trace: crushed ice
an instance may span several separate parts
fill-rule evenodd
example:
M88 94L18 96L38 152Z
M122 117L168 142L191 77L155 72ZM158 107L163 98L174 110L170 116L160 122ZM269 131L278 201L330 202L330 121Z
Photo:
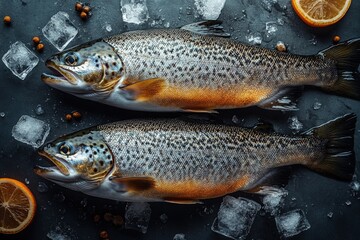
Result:
M303 127L303 125L298 119L296 116L293 116L288 119L289 127L291 129L295 131L295 132L299 132Z
M173 238L173 240L186 240L185 235L186 234L180 233L176 234Z
M149 19L149 15L148 10L146 3L146 0L121 0L120 2L121 6L122 16L124 22L136 24L140 24L144 23Z
M226 0L195 0L195 6L197 10L197 11L204 19L209 20L217 20L225 4Z

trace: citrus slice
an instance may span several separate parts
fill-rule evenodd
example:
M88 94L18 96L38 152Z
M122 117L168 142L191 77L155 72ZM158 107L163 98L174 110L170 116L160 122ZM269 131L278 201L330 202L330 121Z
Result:
M7 234L14 234L19 232L26 228L32 220L35 214L36 208L36 202L34 197L30 190L22 183L16 180L7 178L0 178L0 233Z
M334 24L343 18L350 6L352 0L292 0L292 5L295 11L300 18L307 24L314 27L325 27Z

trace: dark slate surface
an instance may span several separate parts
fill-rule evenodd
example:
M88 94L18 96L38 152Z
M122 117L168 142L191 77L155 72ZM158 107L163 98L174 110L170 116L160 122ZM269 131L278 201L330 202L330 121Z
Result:
M17 78L0 61L0 112L5 112L6 116L0 119L0 177L10 177L29 182L28 186L35 195L38 205L37 213L32 225L16 236L6 236L0 235L0 239L47 239L46 234L58 227L71 239L98 239L99 231L105 229L109 231L110 239L172 239L176 233L185 233L187 239L225 239L211 231L211 226L221 202L221 198L207 201L202 205L177 205L162 203L151 203L152 215L148 231L145 235L115 227L110 223L102 221L97 225L93 220L93 214L109 212L123 215L125 204L91 197L60 187L36 176L32 170L33 166L44 162L32 147L16 141L11 137L11 130L21 115L31 115L52 125L48 139L86 127L118 120L145 117L173 117L181 114L156 114L126 111L79 99L48 87L40 81L40 74L45 71L44 60L57 50L42 36L41 29L55 13L61 10L67 12L79 30L79 34L69 46L79 44L94 39L134 29L160 27L166 22L170 22L170 27L177 27L202 19L195 14L192 0L169 1L165 0L148 0L150 18L148 22L140 26L123 23L121 15L119 0L97 1L90 2L94 8L92 18L83 23L74 10L74 1L16 0L10 1L0 0L0 16L11 15L14 23L9 28L0 23L0 57L6 52L11 44L18 40L26 43L29 48L33 48L31 40L34 35L42 37L46 45L44 53L38 55L41 60L39 64L23 82ZM334 35L340 35L344 40L360 36L360 1L354 1L349 11L343 20L334 26L322 29L315 29L304 25L294 13L289 0L281 0L268 11L258 1L228 0L225 5L219 18L224 21L224 25L234 38L244 42L249 32L262 35L264 40L260 46L271 48L280 40L284 41L292 53L303 54L314 54L332 44L331 40ZM312 228L291 239L357 239L360 235L360 204L359 195L353 196L347 183L339 182L316 174L301 168L296 170L287 187L289 193L282 212L298 208L304 209ZM259 118L272 122L278 132L292 134L287 125L287 118L296 114L306 129L349 112L360 114L359 102L344 98L328 95L316 89L306 88L300 102L300 111L294 113L270 112L256 108L222 111L219 116L229 124L234 114L241 120L239 125L251 126ZM247 239L279 239L273 217L266 215L258 215ZM278 20L280 17L285 23L279 27L276 35L268 38L264 35L266 22ZM68 123L63 121L65 114L75 110L81 111L83 117L81 121ZM47 183L49 190L44 193L37 192L38 181ZM355 143L355 152L360 155L359 132L357 127ZM44 108L45 114L37 117L34 110L39 103ZM238 192L231 195L249 197L259 202L259 197ZM315 111L312 106L316 100L322 103L321 109ZM159 216L165 213L168 217L168 223L162 224ZM107 21L114 30L109 34L103 27ZM152 20L165 19L161 25L151 26ZM333 212L333 218L327 218L328 212ZM351 206L346 206L345 201L351 201ZM356 172L359 176L359 159Z

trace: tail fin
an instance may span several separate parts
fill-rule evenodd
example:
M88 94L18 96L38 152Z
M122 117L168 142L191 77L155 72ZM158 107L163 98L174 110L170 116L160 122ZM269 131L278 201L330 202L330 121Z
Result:
M331 59L335 61L338 73L338 79L334 85L325 88L325 90L332 92L336 94L355 99L360 100L360 75L358 69L360 62L360 37L331 47L320 52L319 54Z
M313 162L312 164L308 165L309 168L319 173L344 181L351 181L355 170L355 154L353 149L354 143L354 134L356 122L356 114L351 113L335 119L324 124L318 127L313 128L304 133L306 135L313 135L319 138L327 140L325 157L322 160Z

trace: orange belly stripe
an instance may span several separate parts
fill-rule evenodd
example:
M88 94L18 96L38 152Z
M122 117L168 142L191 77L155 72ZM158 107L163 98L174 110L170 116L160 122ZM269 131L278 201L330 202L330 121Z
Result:
M183 199L206 199L213 198L225 195L239 190L244 188L248 183L250 178L247 174L239 179L233 182L229 183L215 184L211 184L203 182L198 182L190 180L186 181L178 182L171 182L157 181L155 187L147 191L134 193L138 195L139 194L151 198L157 198L162 199L166 198Z
M175 107L187 110L207 110L216 109L237 108L255 105L261 101L269 97L273 91L268 88L262 88L254 89L256 88L238 87L223 89L211 89L189 88L166 86L164 89L153 96L145 100L145 101L162 106L169 107Z

